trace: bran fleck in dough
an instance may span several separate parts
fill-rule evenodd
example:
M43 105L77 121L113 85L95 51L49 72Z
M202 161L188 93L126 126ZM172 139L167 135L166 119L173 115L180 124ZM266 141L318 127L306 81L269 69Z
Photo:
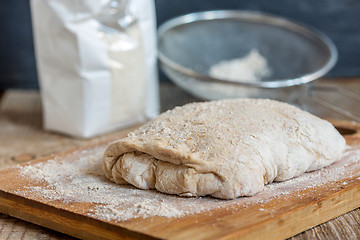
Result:
M230 199L242 196L251 196L262 190L266 184L276 181L284 181L300 175L305 172L322 168L338 160L345 147L345 140L332 125L328 122L288 104L271 100L259 99L234 99L190 104L167 111L130 134L126 137L111 144L104 153L103 166L107 178L118 184L131 184L142 189L156 189L161 192L183 196L201 196L210 195L217 198Z

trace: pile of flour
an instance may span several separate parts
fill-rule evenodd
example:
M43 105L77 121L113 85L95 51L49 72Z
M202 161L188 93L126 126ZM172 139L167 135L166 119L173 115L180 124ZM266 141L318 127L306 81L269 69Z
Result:
M221 61L211 67L209 71L209 75L216 78L235 81L242 82L258 82L267 77L271 76L271 71L268 64L267 60L261 55L257 49L252 49L247 55L241 58L234 59Z

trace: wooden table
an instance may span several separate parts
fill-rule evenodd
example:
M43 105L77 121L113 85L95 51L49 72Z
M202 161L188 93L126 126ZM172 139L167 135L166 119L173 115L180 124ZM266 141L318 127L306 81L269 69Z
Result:
M105 135L87 140L81 139L76 139L53 133L46 132L42 130L42 118L41 103L39 92L35 90L9 90L0 94L0 168L10 167L16 164L25 162L36 158L82 146L108 140L115 139L124 131L121 130ZM308 230L293 237L290 239L360 239L360 210L359 208L318 226ZM40 239L44 240L57 239L75 239L71 237L3 214L0 214L0 239ZM199 100L191 96L182 90L170 83L162 83L160 89L162 106L161 107L162 112L175 106ZM320 80L317 84L329 84L351 90L360 96L360 78L350 78L346 79L340 79ZM327 111L326 107L323 109L318 109L318 114L326 117L347 118L347 116ZM349 102L348 107L353 108L355 112L360 106Z

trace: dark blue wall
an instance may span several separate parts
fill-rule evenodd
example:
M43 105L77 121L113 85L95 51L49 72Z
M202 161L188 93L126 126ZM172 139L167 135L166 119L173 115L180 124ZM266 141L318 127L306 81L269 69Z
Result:
M29 4L29 0L2 0L0 3L0 90L7 88L19 87L24 88L33 88L38 86L37 81L36 71L33 47L30 11Z
M301 22L318 29L328 35L335 43L339 51L339 59L338 63L328 76L360 76L360 0L354 0L248 0L244 1L236 0L196 0L192 1L180 0L155 0L157 9L158 25L170 18L190 12L217 9L240 9L257 10L279 15ZM29 0L2 0L0 3L0 89L12 87L30 88L37 87L35 64L33 53L33 48L29 4ZM161 80L166 80L165 76L161 75Z

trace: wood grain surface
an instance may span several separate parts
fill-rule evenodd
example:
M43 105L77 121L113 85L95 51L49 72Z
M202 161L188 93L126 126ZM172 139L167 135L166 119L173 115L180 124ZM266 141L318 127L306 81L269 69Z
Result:
M153 216L149 218L135 218L124 221L119 221L112 219L103 219L86 213L93 212L97 205L89 200L78 202L46 199L40 194L32 194L32 189L48 189L46 181L42 180L37 181L23 175L20 168L14 168L6 169L0 172L0 211L19 218L77 237L87 239L212 239L266 239L273 240L288 237L354 209L360 206L360 161L332 165L320 176L327 180L309 188L306 180L303 188L300 181L290 186L291 191L274 196L270 193L259 194L248 199L240 198L229 201L222 201L220 207L213 207L204 212L191 215L186 215L180 218L168 218ZM28 164L32 165L51 159L68 167L79 158L78 149L74 152L70 151L38 159ZM360 137L360 124L343 121L338 121L334 125L353 133L345 137L348 145L354 145ZM82 149L90 149L91 151L82 151L81 159L93 157L93 145ZM343 169L340 174L329 169L338 169L341 165ZM131 205L136 205L139 201L137 197ZM331 179L332 174L338 174L337 178ZM206 201L201 204L216 205ZM101 147L98 152L102 153L105 147ZM57 182L57 184L68 184L65 182ZM317 176L316 172L308 173ZM260 198L253 202L254 197ZM179 198L175 201L185 201Z
M42 130L41 107L40 97L37 91L26 91L12 90L5 93L0 104L0 139L0 167L2 168L10 166L35 158L81 146L117 138L122 135L125 131L119 131L93 139L87 140L70 138L60 135L46 132ZM359 208L353 211L295 236L291 239L360 239L360 219ZM6 215L2 214L0 218L0 239L73 239L72 237L10 217ZM198 100L179 89L171 84L162 84L161 89L162 111L178 105ZM334 79L329 82L357 91L360 89L360 79ZM332 114L328 117L340 117Z

